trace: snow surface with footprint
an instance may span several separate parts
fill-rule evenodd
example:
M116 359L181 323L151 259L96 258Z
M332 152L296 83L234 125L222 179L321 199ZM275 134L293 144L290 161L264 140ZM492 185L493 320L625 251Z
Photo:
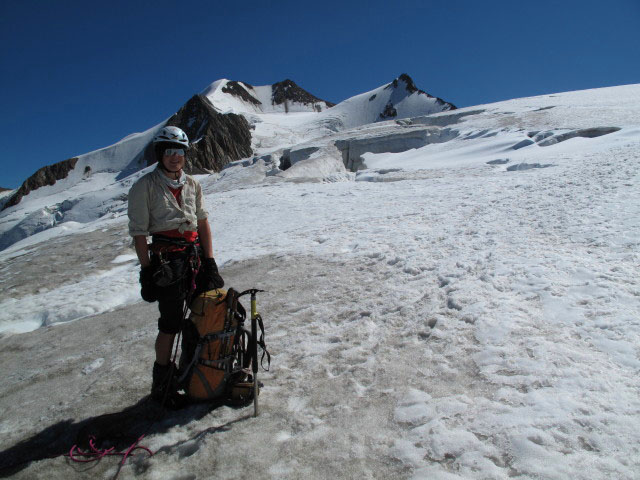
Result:
M515 100L467 109L478 111L447 127L459 130L451 140L395 153L364 153L365 170L339 176L323 174L291 181L270 177L261 161L232 166L220 175L200 176L212 222L215 253L229 286L265 288L260 302L273 359L272 371L262 374L261 416L254 420L248 410L192 408L163 420L168 426L142 443L159 452L152 458L137 454L122 468L121 478L237 478L247 471L261 478L386 478L465 479L470 478L635 479L640 472L640 85ZM0 318L3 378L0 382L0 447L4 452L67 418L79 420L125 408L148 392L156 307L140 303L136 285L138 268L126 237L126 211L115 200L109 214L36 233L0 252ZM21 479L71 475L73 467L61 459L40 459L14 474ZM539 142L569 130L616 126L619 130L594 138L577 137L542 147ZM28 279L21 273L36 265L46 269L50 250L59 257L55 281ZM91 238L96 255L108 257L98 266L73 260L77 242ZM103 461L89 473L92 477L109 478L116 472L115 462ZM311 135L288 117L286 125L296 142ZM56 338L35 358L38 346L46 338ZM114 198L131 183L113 184ZM367 126L359 126L357 135L366 135ZM272 113L262 121L277 121ZM285 146L269 144L273 152Z

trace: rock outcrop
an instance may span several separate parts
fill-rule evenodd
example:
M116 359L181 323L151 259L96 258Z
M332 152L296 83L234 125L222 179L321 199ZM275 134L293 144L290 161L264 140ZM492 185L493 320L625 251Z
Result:
M79 158L75 157L48 166L42 167L26 180L16 192L3 206L2 210L18 204L24 196L41 187L49 185L54 185L56 181L61 180L67 177L70 171L74 169Z
M389 103L385 106L385 110L381 113L379 117L381 120L385 120L393 118L397 116L397 111L393 106L393 104Z
M264 112L269 112L271 107L275 107L282 106L285 112L289 112L289 108L294 104L296 105L295 111L300 111L301 104L307 108L304 110L320 112L336 105L321 99L313 95L300 87L289 78L271 85L270 106L263 104L266 100L264 90L265 87L255 87L245 82L232 81L228 81L222 89L222 92L232 95L240 99L257 107ZM258 93L258 89L262 90L261 94ZM261 101L256 97L261 97Z
M391 83L387 85L386 89L398 88L399 82L403 82L407 91L410 94L416 93L427 96L429 98L434 98L439 105L443 106L442 111L454 110L458 108L453 104L445 101L438 97L435 97L424 91L417 88L414 82L411 77L407 73L403 73Z
M233 114L222 114L216 111L209 101L203 95L195 95L175 114L167 121L166 126L176 126L185 131L192 145L187 154L187 161L185 167L185 171L190 174L200 174L220 171L230 162L252 155L250 126L244 116ZM152 143L146 149L145 156L148 166L156 162Z
M272 85L272 105L286 105L291 102L313 105L315 110L318 111L335 106L335 104L319 99L300 87L294 82L286 78L284 81L276 83Z
M229 81L222 89L223 93L227 93L240 98L245 101L251 103L255 105L261 105L262 103L248 92L247 89L248 88L252 89L253 87L245 82Z

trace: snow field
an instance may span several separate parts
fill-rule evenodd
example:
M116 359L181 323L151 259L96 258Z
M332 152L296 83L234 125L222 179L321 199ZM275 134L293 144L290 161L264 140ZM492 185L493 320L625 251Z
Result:
M234 448L252 434L252 448L262 441L276 451L260 453L273 461L265 471L273 477L317 476L334 468L336 476L349 476L348 471L375 478L379 472L419 477L439 472L466 478L505 478L509 476L560 478L632 478L637 471L638 415L637 353L639 292L633 276L638 264L637 187L633 177L638 161L630 148L618 147L604 164L599 154L558 158L554 168L509 173L490 166L415 173L418 179L399 182L277 185L217 193L207 197L220 264L228 266L271 255L271 267L257 280L266 293L267 336L274 355L274 372L264 375L262 434L250 428L241 435L207 435L200 449L217 452L216 472L233 471ZM136 301L135 266L117 263L111 267L122 282L106 286L118 302ZM85 278L84 288L51 290L51 298L69 299L73 290L76 305L88 304L95 278ZM235 411L215 411L212 421L233 421ZM63 316L64 310L43 305L42 311ZM325 459L332 457L335 467L325 467ZM23 310L34 300L23 296ZM11 311L12 303L3 302L3 311ZM81 368L91 370L95 358ZM194 459L196 471L206 468ZM158 445L172 439L161 436ZM189 438L179 430L176 438ZM116 248L109 258L119 258Z
M638 351L640 295L635 279L638 263L637 157L631 147L618 146L604 162L599 153L558 157L553 168L511 172L489 165L415 173L416 179L387 183L356 182L331 184L272 185L210 194L208 198L218 259L224 268L233 269L256 258L267 258L258 276L255 267L242 274L245 281L269 291L262 300L274 370L264 375L263 416L193 440L185 426L151 440L152 449L177 441L179 446L145 464L151 479L186 450L191 451L189 467L197 476L240 472L242 453L260 451L254 466L272 478L347 476L378 478L381 472L402 477L467 478L633 478L638 471ZM120 283L104 284L118 303L136 302L135 265L124 262L109 267ZM95 277L81 279L79 286L53 288L48 298L74 299L73 305L90 305L95 295ZM198 421L198 428L215 428L238 419L239 411L221 409ZM122 260L122 246L114 237L124 224L107 235L114 248L108 258ZM40 309L65 321L64 308L44 304ZM93 372L103 354L86 360L78 370ZM33 297L15 298L23 311L33 307ZM16 312L18 307L6 300L1 311ZM153 320L145 328L148 344L154 333ZM145 382L144 368L135 367L140 384ZM215 451L215 466L203 460ZM138 387L129 396L133 399L146 391ZM60 253L73 251L71 242ZM117 360L124 369L129 359Z
M304 236L313 237L315 232L307 227L318 219L324 227L313 250L357 256L366 251L363 269L374 260L397 270L392 275L395 304L435 296L440 301L427 309L439 325L457 325L450 334L464 339L460 348L448 344L448 354L424 363L446 367L455 358L453 370L493 385L493 393L460 401L465 408L453 414L432 414L434 402L408 403L415 415L406 438L394 444L399 459L419 470L426 461L443 462L466 477L499 478L505 474L559 478L593 478L595 468L604 479L610 475L632 479L637 468L621 444L637 445L636 425L628 420L638 413L637 382L629 381L637 371L638 291L632 279L638 260L636 234L614 238L637 214L637 205L625 202L622 215L615 200L637 196L637 190L626 180L637 160L622 149L618 165L601 173L601 156L567 158L554 172L508 173L490 180L479 170L460 183L432 182L417 195L411 182L390 186L394 193L362 202L366 209L353 212L361 220L348 228L334 214L337 206L321 211L305 210L311 214ZM364 318L384 319L385 330L395 323L365 301ZM441 293L428 295L421 290L437 276ZM402 329L411 331L411 318L423 316L414 310L412 315L402 316ZM396 414L401 423L408 418L401 399ZM613 404L622 414L614 421L607 412ZM587 461L593 466L581 477L576 475ZM295 222L296 206L283 206ZM422 199L421 203L402 202L403 196ZM417 336L430 338L425 325ZM460 364L459 357L469 357L470 365ZM605 371L616 380L602 382ZM593 461L594 452L603 457L602 463ZM356 393L364 390L358 382L353 387ZM393 209L383 199L394 198ZM567 184L579 187L566 193ZM357 197L363 191L356 189L350 193ZM375 289L366 296L376 299ZM463 424L460 435L452 434ZM454 396L442 402L461 400ZM599 195L603 189L612 195Z
M49 238L50 231L40 233L46 239L37 243L31 243L32 237L21 243L25 246L17 251L12 249L5 254L5 259L0 270L0 332L19 333L104 312L122 305L139 302L139 292L130 286L137 284L138 271L137 258L130 248L130 239L121 217L115 226L104 220L93 232L90 228L72 228L70 233Z

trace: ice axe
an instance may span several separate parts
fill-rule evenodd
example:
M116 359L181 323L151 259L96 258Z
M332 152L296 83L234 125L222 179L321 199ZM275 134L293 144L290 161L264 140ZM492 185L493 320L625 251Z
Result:
M258 354L257 349L258 345L257 334L257 323L259 316L257 309L257 293L264 290L252 289L249 291L251 294L251 337L249 346L252 359L253 386L254 392L254 417L257 417L259 413L258 398L258 381L257 377L258 371Z

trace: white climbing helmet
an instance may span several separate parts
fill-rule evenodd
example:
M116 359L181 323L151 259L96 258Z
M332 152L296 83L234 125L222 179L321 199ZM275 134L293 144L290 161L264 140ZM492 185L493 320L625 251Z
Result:
M187 136L184 131L177 127L173 126L167 126L162 128L158 134L153 138L153 144L163 142L173 143L181 145L186 148L189 148L189 141Z

